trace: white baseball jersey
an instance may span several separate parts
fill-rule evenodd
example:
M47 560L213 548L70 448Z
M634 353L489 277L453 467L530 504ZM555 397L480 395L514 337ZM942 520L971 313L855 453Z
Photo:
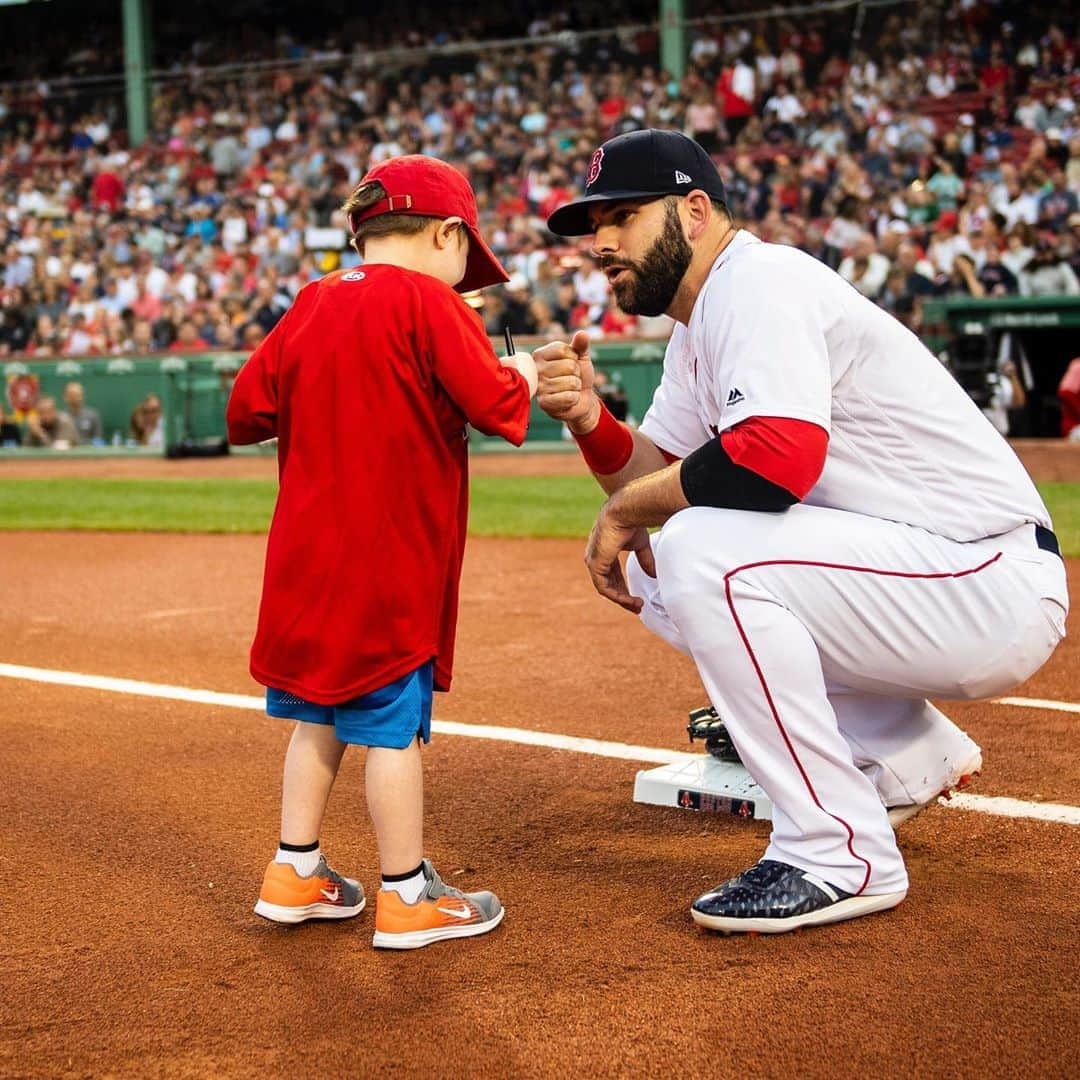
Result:
M640 429L661 448L684 457L717 434L752 416L783 417L813 422L830 433L825 471L804 502L913 525L955 540L966 541L1001 534L1027 522L1051 526L1046 508L1016 455L953 378L911 332L812 256L788 246L767 244L741 229L718 257L698 297L688 325L677 324L667 347L662 380Z

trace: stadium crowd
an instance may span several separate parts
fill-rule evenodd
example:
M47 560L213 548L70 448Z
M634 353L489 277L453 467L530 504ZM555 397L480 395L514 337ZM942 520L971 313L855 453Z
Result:
M277 37L264 58L284 61L241 76L194 71L157 83L148 142L134 149L125 142L122 93L57 92L45 82L0 86L0 209L3 215L0 357L250 349L271 329L306 281L359 259L345 248L339 205L369 166L394 155L421 151L458 163L477 189L484 231L513 274L509 286L476 300L490 330L553 337L581 328L596 336L664 335L666 320L626 317L609 300L607 284L584 244L567 244L544 231L546 215L577 193L594 147L613 134L645 126L680 128L720 161L734 214L764 239L800 246L833 266L859 289L918 330L925 297L1080 294L1080 137L1075 28L1034 6L963 2L875 8L876 22L853 45L851 12L695 25L687 75L679 82L658 68L658 35L650 29L573 36L558 16L536 18L527 30L532 43L447 51L413 33L409 45L435 47L425 59L384 57ZM186 64L205 56L206 43L194 42Z

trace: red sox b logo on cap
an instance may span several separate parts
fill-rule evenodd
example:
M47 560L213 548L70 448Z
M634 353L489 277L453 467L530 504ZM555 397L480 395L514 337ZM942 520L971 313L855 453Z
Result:
M603 147L596 150L591 160L586 180L586 187L591 187L596 181L601 171L604 154Z

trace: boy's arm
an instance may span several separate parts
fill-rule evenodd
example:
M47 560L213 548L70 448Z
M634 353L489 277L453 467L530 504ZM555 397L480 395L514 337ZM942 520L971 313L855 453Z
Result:
M433 288L424 292L422 313L434 375L473 427L487 435L500 436L515 445L522 445L528 426L531 396L535 388L535 375L531 356L520 352L501 361L495 354L480 318L449 290Z
M277 376L280 336L279 331L284 318L263 341L244 364L235 378L226 411L227 429L229 442L235 445L246 445L277 437Z

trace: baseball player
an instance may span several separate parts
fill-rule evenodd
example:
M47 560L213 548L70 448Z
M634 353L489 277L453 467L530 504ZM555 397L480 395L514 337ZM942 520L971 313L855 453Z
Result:
M229 437L236 444L278 437L280 490L268 541L261 611L251 655L251 674L267 687L267 713L297 721L285 759L280 847L266 871L255 912L280 923L355 916L365 905L362 888L330 868L319 847L319 833L330 791L347 744L366 746L366 796L378 843L383 882L377 898L374 945L402 950L491 931L504 917L500 902L491 892L464 893L445 886L423 853L420 742L429 742L432 691L450 688L460 575L467 522L467 423L519 445L524 439L537 375L528 353L496 359L480 319L457 294L508 280L505 272L479 235L475 198L466 180L445 162L405 155L373 168L343 207L365 262L359 270L339 271L307 286L237 376L227 409Z
M1016 456L968 397L914 335L813 257L793 248L768 244L736 226L727 209L723 184L709 156L682 134L645 130L612 138L592 158L584 197L553 212L547 224L556 235L588 235L623 311L675 318L661 382L639 430L632 432L606 412L595 393L586 335L538 349L539 404L567 424L608 496L590 535L585 559L596 588L692 659L749 772L774 803L773 831L762 861L693 902L693 919L716 930L780 932L893 908L907 896L908 878L888 816L908 817L981 766L980 750L926 698L975 698L1002 693L1040 668L1064 635L1067 599L1065 569L1046 509ZM625 578L618 556L629 550Z

